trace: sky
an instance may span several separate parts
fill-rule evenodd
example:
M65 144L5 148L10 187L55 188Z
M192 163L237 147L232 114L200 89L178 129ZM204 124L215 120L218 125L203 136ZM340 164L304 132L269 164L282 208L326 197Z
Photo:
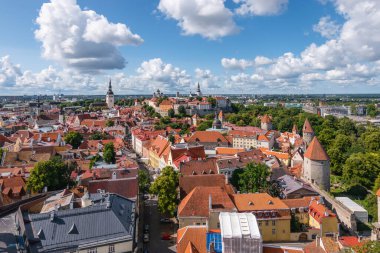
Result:
M304 94L355 93L380 93L380 1L376 0L159 0L56 0L45 1L5 0L0 2L0 95L49 94L105 94L111 78L115 94L150 94L158 88L165 93L173 94L178 91L183 94L195 91L198 81L204 94Z

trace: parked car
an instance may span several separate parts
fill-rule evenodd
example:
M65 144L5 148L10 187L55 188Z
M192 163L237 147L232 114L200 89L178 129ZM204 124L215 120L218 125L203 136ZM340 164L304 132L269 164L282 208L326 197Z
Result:
M172 237L168 234L163 234L161 237L162 240L170 240L171 238Z
M171 223L172 221L168 218L162 218L161 217L160 222L165 223Z
M143 240L145 243L149 242L149 234L145 233L143 236Z
M144 227L144 233L149 233L149 226L147 223Z

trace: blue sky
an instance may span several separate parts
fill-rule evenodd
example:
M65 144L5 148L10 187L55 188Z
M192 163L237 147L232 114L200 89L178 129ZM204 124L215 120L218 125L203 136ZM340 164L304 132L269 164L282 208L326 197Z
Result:
M64 0L40 1L9 0L1 2L0 15L0 87L4 94L32 94L37 92L51 94L61 91L67 94L103 94L108 78L112 78L116 93L123 94L147 94L159 87L167 93L181 92L186 93L194 89L195 83L199 81L205 93L356 93L368 93L379 92L380 55L379 36L380 18L380 4L375 0L362 1L344 0L140 0Z

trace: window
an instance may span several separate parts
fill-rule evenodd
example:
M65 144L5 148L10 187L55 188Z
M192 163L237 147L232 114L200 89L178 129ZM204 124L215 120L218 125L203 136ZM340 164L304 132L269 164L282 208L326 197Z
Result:
M269 226L269 221L267 219L265 222L265 226Z
M109 253L114 253L115 251L115 245L109 245Z
M217 226L217 228L220 229L220 223L218 221Z
M92 249L88 249L87 252L88 253L97 253L97 249L95 248L90 248Z
M275 235L276 233L276 229L272 229L272 235Z
M196 225L200 226L200 223L196 223Z
M272 226L275 226L276 225L276 221L274 220L272 220Z

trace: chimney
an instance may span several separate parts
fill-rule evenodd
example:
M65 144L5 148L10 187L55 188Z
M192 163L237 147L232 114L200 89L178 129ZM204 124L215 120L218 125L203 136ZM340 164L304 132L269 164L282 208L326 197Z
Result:
M319 235L317 235L315 241L316 239L316 247L320 247L320 241L321 239Z
M112 177L113 181L115 179L117 179L117 174L115 170L113 173L112 171Z
M225 175L225 184L228 185L229 183L229 181L227 175Z
M209 198L209 211L213 210L212 209L212 198L210 193Z

